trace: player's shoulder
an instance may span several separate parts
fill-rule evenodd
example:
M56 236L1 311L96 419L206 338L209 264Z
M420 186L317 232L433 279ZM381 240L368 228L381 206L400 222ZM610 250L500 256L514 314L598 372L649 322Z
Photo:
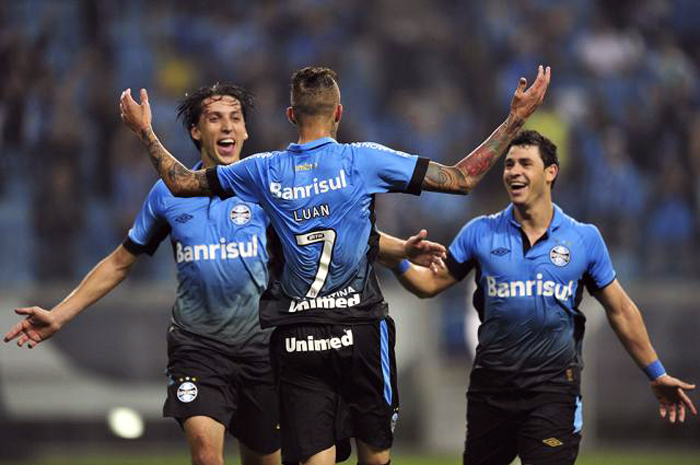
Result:
M338 144L351 149L351 152L355 153L368 152L381 152L395 154L400 156L409 157L413 157L410 154L397 150L376 142L364 141L366 142L355 142L344 144Z
M477 239L480 237L485 237L498 228L502 220L502 212L497 213L477 216L468 221L461 229L458 234L458 237L467 237Z
M284 152L275 151L270 152L261 152L249 155L243 158L236 163L263 163L269 160L279 156Z
M557 206L555 206L560 223L567 228L572 230L586 241L602 239L600 231L596 225L578 220L575 218L567 214Z
M168 198L173 198L173 195L162 179L158 179L154 184L151 189L149 193L149 198L154 200L158 200Z
M512 216L509 216L509 209L505 209L498 212L478 216L469 221L465 226L471 229L481 231L489 230L492 231L499 228L510 220Z

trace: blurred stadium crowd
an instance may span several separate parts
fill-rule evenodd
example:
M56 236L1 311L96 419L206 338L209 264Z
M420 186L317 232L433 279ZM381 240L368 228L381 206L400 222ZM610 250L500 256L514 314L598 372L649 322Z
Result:
M700 99L700 2L693 0L547 0L431 1L426 0L166 1L21 0L0 2L0 226L1 286L59 280L75 281L123 238L156 176L140 144L120 125L116 99L123 88L149 88L157 133L176 156L191 164L198 156L174 115L177 102L187 90L220 80L248 86L258 96L258 108L248 121L250 137L243 153L278 149L293 141L294 129L284 120L289 76L295 68L313 64L330 66L339 72L346 113L339 134L340 141L369 140L451 164L478 143L504 118L519 75L534 79L537 64L551 65L554 77L544 106L529 123L558 143L563 170L554 191L555 201L578 219L597 224L609 244L618 273L629 278L671 279L700 276ZM501 188L499 164L470 198L425 194L419 199L385 195L378 203L381 228L403 236L426 226L434 239L448 243L468 218L503 208L508 200ZM141 278L170 276L171 263L142 267Z

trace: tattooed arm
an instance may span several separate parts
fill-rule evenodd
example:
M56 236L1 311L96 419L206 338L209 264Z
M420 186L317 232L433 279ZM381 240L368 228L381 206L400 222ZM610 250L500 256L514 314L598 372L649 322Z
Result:
M506 120L483 143L454 166L446 166L430 161L422 186L423 190L463 194L468 194L478 183L486 173L504 153L509 144L515 137L523 126L527 118L539 107L543 100L550 80L550 68L543 69L540 65L538 75L533 85L526 91L527 82L525 78L520 78L519 84L514 93L509 114Z
M212 189L209 184L205 170L193 171L187 168L168 152L155 135L151 125L152 116L146 90L142 88L140 93L141 105L132 98L130 88L121 93L120 103L121 117L123 121L139 138L147 149L151 161L162 179L173 195L180 197L205 196L213 195Z

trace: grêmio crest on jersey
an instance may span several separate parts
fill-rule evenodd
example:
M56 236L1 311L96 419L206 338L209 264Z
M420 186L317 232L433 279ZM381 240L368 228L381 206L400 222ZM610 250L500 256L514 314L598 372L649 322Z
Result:
M234 206L231 210L229 215L232 222L237 225L240 226L247 224L251 220L252 216L252 212L251 208L247 204L239 203Z
M549 253L549 258L553 264L559 267L564 267L570 262L571 258L571 253L568 247L561 245L557 245L552 248Z

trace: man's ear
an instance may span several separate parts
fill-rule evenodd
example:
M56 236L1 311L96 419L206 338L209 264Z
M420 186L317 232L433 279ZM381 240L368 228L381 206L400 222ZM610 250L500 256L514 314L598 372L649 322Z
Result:
M342 104L338 104L336 107L334 115L334 119L335 123L339 123L342 117L343 112L343 108Z
M201 141L201 132L198 127L197 125L193 125L190 129L190 134L193 140Z
M545 178L550 184L554 182L558 176L559 171L559 167L555 164L551 164L545 168Z
M288 120L291 124L295 125L297 124L296 117L293 108L291 106L286 109L286 116Z

